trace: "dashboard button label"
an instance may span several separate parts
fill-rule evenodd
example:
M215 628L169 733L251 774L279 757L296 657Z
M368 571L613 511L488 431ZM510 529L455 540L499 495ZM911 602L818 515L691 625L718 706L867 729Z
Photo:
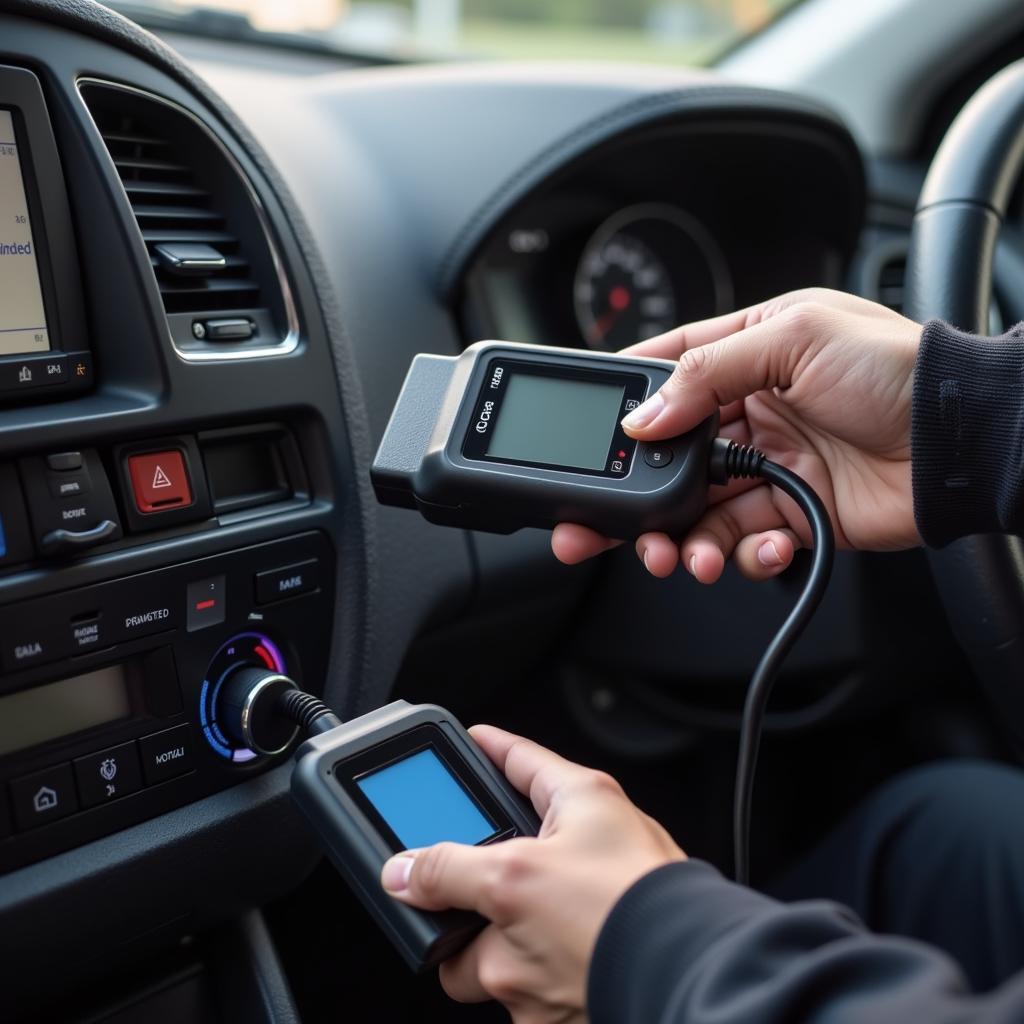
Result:
M303 562L257 573L255 579L257 604L263 605L307 593L317 588L318 560L312 559Z
M73 619L69 624L72 648L75 652L105 646L104 632L101 626L101 618L98 614L90 617L84 617Z
M30 628L24 627L22 632L16 634L5 628L3 632L2 647L0 651L0 661L6 671L17 671L58 658L61 654L52 638L43 634L40 625Z
M139 742L144 777L147 785L152 785L188 773L194 769L194 757L191 733L188 725L182 725L142 738Z

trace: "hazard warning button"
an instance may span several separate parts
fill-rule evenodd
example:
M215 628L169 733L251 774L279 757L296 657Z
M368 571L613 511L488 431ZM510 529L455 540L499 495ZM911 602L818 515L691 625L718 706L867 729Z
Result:
M192 504L193 496L183 454L177 450L166 451L129 456L127 464L136 506L140 513L149 514L184 507Z

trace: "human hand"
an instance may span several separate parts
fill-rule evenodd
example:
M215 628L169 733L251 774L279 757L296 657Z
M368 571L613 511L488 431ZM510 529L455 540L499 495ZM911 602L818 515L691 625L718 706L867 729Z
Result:
M476 742L519 791L529 796L543 821L539 837L514 839L481 848L448 843L399 854L384 864L382 886L398 900L430 911L454 907L478 911L491 922L469 946L441 966L440 977L445 991L460 1003L497 999L505 1005L516 1024L579 1024L586 1020L585 995L588 966L602 925L615 903L634 882L658 866L687 858L662 827L632 804L612 777L570 762L537 744L494 727L477 726L470 730Z
M646 442L679 436L721 406L723 436L760 448L768 457L801 475L828 507L839 547L890 551L920 544L912 512L910 427L913 374L921 326L881 305L837 291L811 289L787 294L734 313L685 326L627 349L631 355L678 359L677 369L663 387L623 421L628 434ZM746 576L761 580L778 574L790 564L797 546L811 542L806 520L792 500L760 480L739 480L711 490L709 511L680 543L664 534L648 533L636 539L636 552L653 576L668 577L680 561L702 583L716 582L731 555ZM552 536L552 550L561 561L572 565L617 544L583 525L559 524Z

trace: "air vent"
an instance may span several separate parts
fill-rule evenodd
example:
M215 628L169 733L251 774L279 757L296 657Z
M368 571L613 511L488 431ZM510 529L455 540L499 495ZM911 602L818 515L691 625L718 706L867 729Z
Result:
M237 166L207 129L179 108L158 99L115 86L88 83L81 91L118 173L144 241L176 345L186 354L190 351L273 345L289 332L285 299L261 216ZM254 337L212 343L204 325L227 318L236 324L252 323Z

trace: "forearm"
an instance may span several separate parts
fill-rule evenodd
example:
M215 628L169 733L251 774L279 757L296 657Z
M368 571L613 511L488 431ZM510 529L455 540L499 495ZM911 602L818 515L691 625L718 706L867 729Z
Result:
M726 881L711 866L692 861L662 868L640 880L614 908L599 937L590 971L588 1002L591 1024L784 1024L822 1024L842 1020L900 1024L908 1020L981 1024L1006 1024L1024 1019L1024 978L982 998L970 995L957 965L941 953L913 941L871 936L848 910L823 902L784 905Z
M961 536L986 532L1024 533L1024 336L1020 325L999 338L981 338L961 332L934 320L924 328L915 371L912 438L912 467L915 516L920 534L927 544L940 547Z

